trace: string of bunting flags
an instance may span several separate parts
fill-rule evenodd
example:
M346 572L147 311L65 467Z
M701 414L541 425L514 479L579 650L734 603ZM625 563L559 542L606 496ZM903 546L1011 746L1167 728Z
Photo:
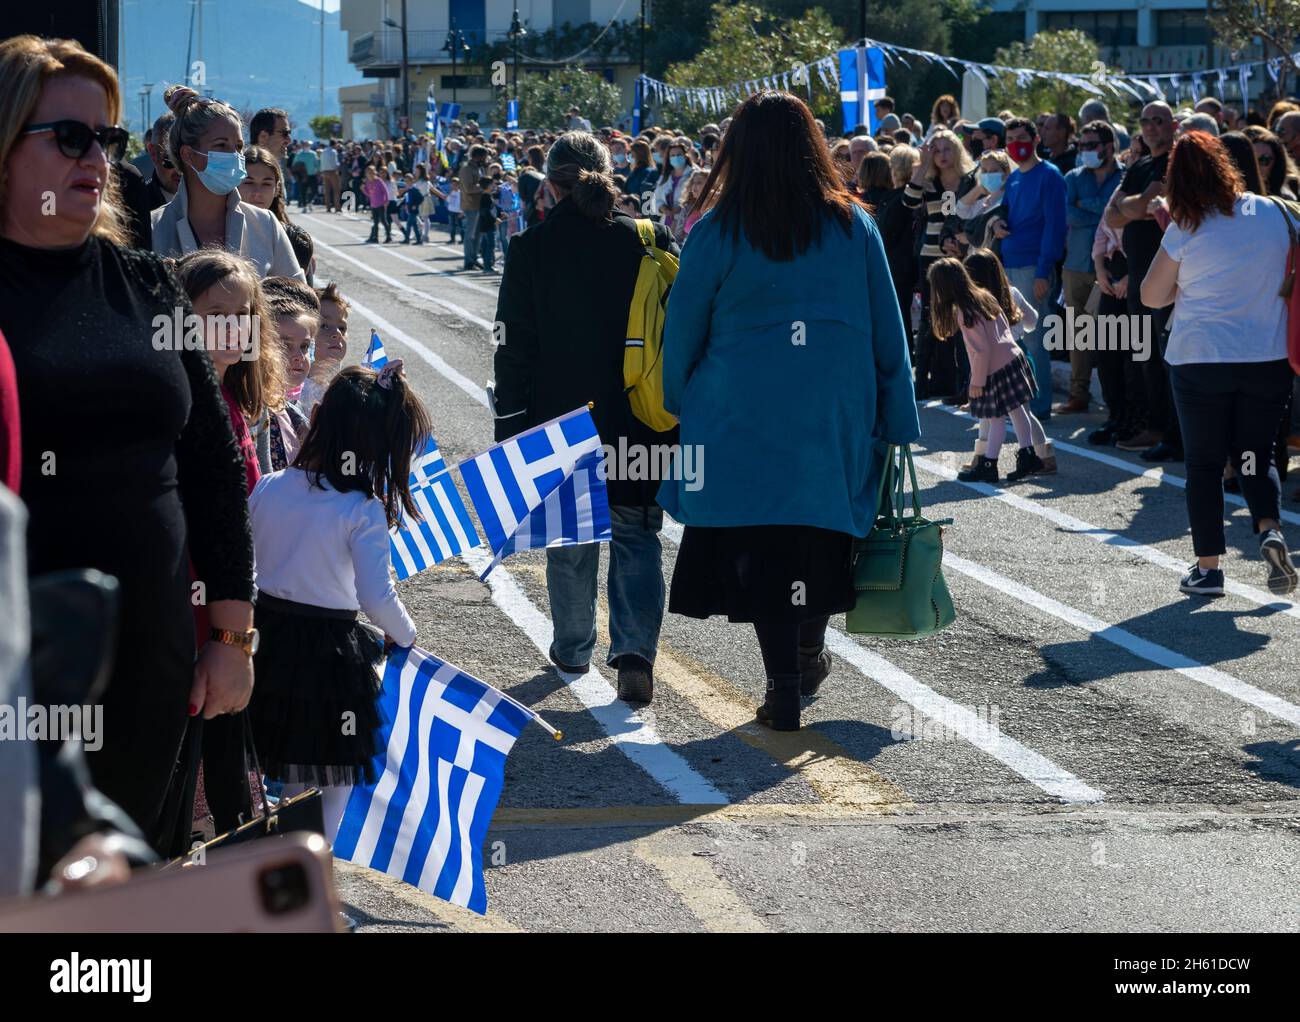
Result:
M1026 87L1036 79L1061 81L1098 96L1126 94L1142 102L1179 96L1186 87L1194 103L1214 90L1224 100L1227 83L1234 80L1244 98L1256 69L1262 65L1276 84L1286 57L1273 57L1195 72L1146 74L1108 71L1099 63L1093 72L1061 72L977 62L864 38L856 48L878 48L890 65L897 63L911 69L908 57L944 67L960 80L964 71L972 72L987 86L990 78L1013 77L1019 87ZM683 104L689 108L724 114L746 97L765 90L805 88L811 99L814 74L826 90L834 93L841 86L838 55L828 56L766 76L714 86L678 86L644 75L638 79L644 97L656 103ZM1289 59L1300 63L1300 51Z

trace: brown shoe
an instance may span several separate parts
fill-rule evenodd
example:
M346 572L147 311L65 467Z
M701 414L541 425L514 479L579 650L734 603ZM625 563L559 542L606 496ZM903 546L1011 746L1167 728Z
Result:
M1066 402L1053 407L1053 412L1057 414L1069 414L1082 413L1088 411L1089 405L1087 401L1072 397Z
M1161 441L1162 434L1149 430L1144 430L1129 438L1117 441L1116 448L1127 451L1141 451L1151 448Z

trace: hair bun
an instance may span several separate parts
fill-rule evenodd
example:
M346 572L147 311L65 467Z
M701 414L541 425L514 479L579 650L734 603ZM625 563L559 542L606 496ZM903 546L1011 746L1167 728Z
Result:
M170 110L179 116L188 105L193 101L201 98L195 90L187 86L178 84L170 86L165 90L163 98L165 103Z

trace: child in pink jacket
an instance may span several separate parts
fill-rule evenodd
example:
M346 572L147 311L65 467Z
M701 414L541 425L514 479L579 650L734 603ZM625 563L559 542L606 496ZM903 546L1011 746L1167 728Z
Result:
M997 458L1005 436L1005 418L1010 415L1019 443L1015 470L1006 476L1011 482L1043 470L1045 465L1033 447L1032 438L1044 432L1028 406L1038 389L1027 358L1014 339L1008 320L995 296L974 283L963 264L955 258L941 258L931 265L928 276L931 294L931 317L935 335L943 338L960 330L970 362L970 413L981 420L981 436L987 431L986 451L957 476L963 481L998 482Z

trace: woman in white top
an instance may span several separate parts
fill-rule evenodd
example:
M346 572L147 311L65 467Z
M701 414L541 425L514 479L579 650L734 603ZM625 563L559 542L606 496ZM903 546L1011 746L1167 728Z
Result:
M980 158L976 177L977 185L956 202L955 213L967 226L982 236L971 238L964 230L957 240L976 247L989 248L994 247L991 232L992 221L996 218L985 216L1004 203L1006 184L1013 168L1009 157L1004 150L993 150L984 153ZM970 221L978 221L973 227Z
M165 92L165 100L175 115L168 141L168 151L176 158L182 177L173 200L152 213L153 250L162 256L176 258L204 247L222 248L252 261L259 277L290 276L306 283L306 276L296 257L288 236L273 214L242 201L238 187L247 175L243 159L242 120L235 110L219 100L202 97L185 86L172 86Z
M401 360L392 360L378 372L358 365L341 371L324 394L293 466L262 477L250 495L259 594L254 617L261 639L254 660L256 683L248 713L261 766L268 779L282 781L288 796L307 784L323 788L327 837L332 841L352 784L375 780L373 764L381 721L377 700L380 682L375 670L388 645L411 646L417 631L390 578L390 530L405 516L418 515L408 487L413 455L424 450L430 435L429 415L401 374ZM384 644L356 619L360 610L384 633Z
M1268 589L1281 596L1295 590L1298 578L1280 529L1280 481L1274 464L1273 448L1293 381L1286 346L1287 304L1279 294L1291 239L1283 211L1266 198L1245 191L1241 176L1219 139L1193 130L1177 140L1168 162L1166 199L1170 221L1157 256L1141 285L1142 303L1154 309L1174 304L1169 342L1165 355L1184 440L1187 475L1186 493L1196 561L1180 586L1184 593L1223 595L1224 577L1219 565L1224 546L1222 471L1226 462L1236 469L1268 569Z

